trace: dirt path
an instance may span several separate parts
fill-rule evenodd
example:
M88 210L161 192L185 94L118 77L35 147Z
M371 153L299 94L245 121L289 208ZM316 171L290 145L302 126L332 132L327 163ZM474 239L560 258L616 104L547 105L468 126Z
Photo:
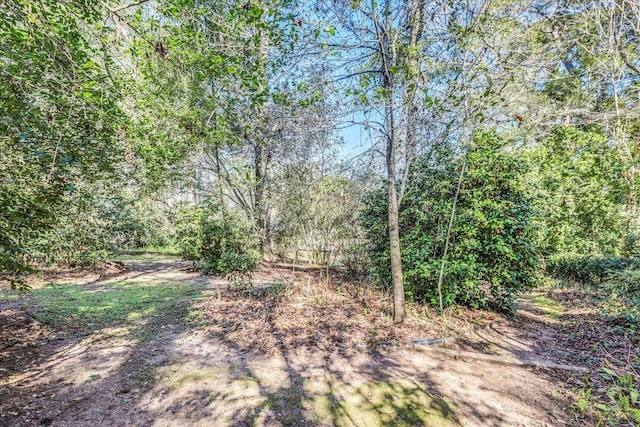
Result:
M41 332L47 326L29 320L30 306L19 312L20 301L11 301L11 308L2 307L7 331L10 326L6 318L22 324L23 341L17 343L21 351L0 350L0 410L0 426L97 426L130 425L135 426L320 425L393 426L397 425L528 426L552 426L573 424L565 385L570 372L506 365L403 348L383 352L357 348L347 351L312 350L306 347L263 353L211 332L203 323L185 321L195 301L210 298L224 282L203 278L188 270L189 265L172 260L155 259L126 262L129 271L101 279L77 280L78 285L93 292L121 291L122 283L151 284L176 287L189 286L195 291L163 312L137 316L135 311L127 312L127 322L96 326L81 335ZM540 322L518 330L518 320L495 322L484 328L475 329L458 341L457 348L516 357L533 354L557 358L558 354L545 350L545 341L554 338L544 322L553 318L536 313ZM279 282L289 273L286 269L255 278L258 283ZM16 321L17 312L26 317Z

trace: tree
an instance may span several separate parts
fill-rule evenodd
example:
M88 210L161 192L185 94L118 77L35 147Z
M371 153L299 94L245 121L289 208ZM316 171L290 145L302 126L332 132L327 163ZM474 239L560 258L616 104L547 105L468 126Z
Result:
M121 135L128 122L117 102L119 88L113 82L106 71L101 49L95 43L96 39L88 34L88 29L98 27L102 17L100 6L90 2L75 4L46 0L31 2L7 1L0 10L0 19L4 24L0 29L0 90L3 94L0 110L0 232L1 239L0 262L1 279L15 278L27 268L28 245L36 236L52 227L57 211L64 208L65 197L73 193L79 182L94 182L112 178L124 151Z
M382 153L384 174L388 195L387 209L390 252L395 321L400 322L405 318L403 281L398 215L405 189L411 180L409 172L415 158L439 145L454 141L462 148L467 145L474 124L482 115L477 113L478 108L485 108L485 99L488 90L479 83L469 87L479 49L471 40L478 18L484 11L484 2L459 4L445 1L389 1L379 2L337 2L325 12L329 36L318 36L320 40L333 47L342 60L336 70L335 80L345 81L352 108L364 118L358 123L372 132L378 141L373 150Z
M597 129L585 131L569 126L561 126L553 130L552 135L535 148L530 149L528 155L535 168L531 184L540 209L541 233L538 244L543 254L548 255L559 254L615 254L622 244L621 233L624 228L623 218L625 195L624 182L621 175L623 167L615 150L612 150L606 139Z
M348 73L348 77L360 82L357 86L349 89L347 93L353 95L365 109L377 110L372 120L366 120L366 125L374 127L383 141L386 173L388 218L388 236L393 295L393 321L400 324L405 318L405 291L403 283L398 215L398 208L403 188L397 187L398 171L397 158L402 147L406 155L404 168L408 168L415 139L414 122L401 129L398 115L408 112L406 123L412 121L416 108L417 80L420 74L418 41L420 41L425 1L399 2L387 0L380 3L370 2L337 2L334 7L326 11L330 23L329 34L337 35L338 41L331 44L338 46L342 55L353 55L366 65L353 67L354 60L350 58L345 61L341 71Z
M572 154L583 160L593 154L591 176L585 171L582 176L591 186L605 163L612 167L606 181L608 186L615 187L610 201L619 211L609 216L611 224L605 227L601 224L597 239L593 229L577 231L589 222L573 220L554 224L565 227L570 236L582 234L587 240L577 239L582 250L615 251L611 233L606 244L602 239L605 228L616 233L620 242L632 237L636 229L638 190L637 173L640 159L637 140L638 118L637 100L640 87L640 55L637 42L638 9L636 3L624 0L608 2L550 0L539 2L493 3L479 21L474 39L486 46L481 67L496 89L490 116L502 129L508 129L522 147L539 147L539 152L546 150L552 140L576 149ZM574 162L569 156L556 165L563 170ZM568 247L559 250L577 250L567 237ZM601 217L597 209L591 213L597 223ZM549 238L553 241L564 235L550 233ZM582 140L581 148L576 148L576 140ZM574 203L596 203L576 199ZM552 193L563 199L562 191ZM585 192L580 197L595 198ZM605 188L604 182L600 181L597 187ZM596 239L588 244L588 235ZM546 243L542 242L545 251L550 250ZM550 207L542 203L543 210ZM570 194L579 195L565 188ZM621 223L620 212L624 218Z
M273 211L288 200L286 175L290 173L295 173L294 169L312 170L324 155L329 156L334 138L325 100L317 85L302 81L287 83L279 88L272 88L271 100L261 107L260 115L249 114L240 122L254 130L250 133L256 137L247 140L241 134L233 144L234 137L230 136L228 144L218 145L205 145L200 156L194 159L194 169L208 175L200 184L203 194L217 198L222 207L241 210L253 223L256 234L262 236L262 249L271 250L274 238L272 226L281 219L273 217ZM298 195L302 188L291 189ZM256 194L259 181L260 195ZM258 136L261 142L256 146ZM257 216L264 218L257 222Z
M0 10L0 17L6 25L0 30L2 92L8 94L1 103L0 119L3 168L0 172L2 214L0 220L2 271L15 275L26 268L28 245L36 235L54 228L57 209L80 200L71 196L76 188L100 181L115 184L120 178L132 188L141 180L140 186L152 189L173 181L180 175L179 165L200 142L222 146L235 118L235 105L244 102L262 104L269 90L258 90L266 70L255 70L254 41L277 28L278 15L267 3L244 8L245 2L218 4L199 0L138 2L122 6L113 2L75 3L44 0L33 2L14 0ZM266 52L263 48L259 56L264 60Z

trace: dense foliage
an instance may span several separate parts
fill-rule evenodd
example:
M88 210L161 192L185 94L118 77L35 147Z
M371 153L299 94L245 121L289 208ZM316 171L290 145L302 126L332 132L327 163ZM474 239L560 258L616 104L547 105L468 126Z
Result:
M540 214L540 233L537 243L544 254L548 255L562 253L587 254L591 253L612 254L618 253L624 245L623 237L626 225L624 220L625 192L622 177L622 165L617 152L610 145L603 133L596 130L583 130L568 126L561 126L553 129L552 134L529 152L531 164L535 166L530 184L532 188Z
M640 259L636 258L631 258L607 256L582 256L561 255L549 258L546 262L546 271L554 277L569 284L577 284L582 286L595 287L603 285L608 279L622 271L631 270L640 270Z
M37 234L28 243L29 253L28 260L37 265L61 265L73 267L80 266L95 266L122 251L165 248L170 248L173 243L172 226L167 217L172 213L160 204L147 199L135 201L136 195L119 193L104 187L93 186L89 188L80 188L66 198L67 203L66 208L58 213L50 229Z
M246 273L256 269L259 255L257 250L258 244L257 238L252 232L248 223L239 216L227 212L218 208L197 206L195 207L185 207L179 211L176 226L176 244L183 258L197 263L202 272L225 275L237 273Z
M498 307L509 308L516 294L530 288L537 274L538 258L533 242L532 217L534 213L530 200L526 197L520 178L527 168L513 153L506 152L506 143L494 133L479 133L475 138L475 146L470 150L451 232L451 244L444 272L443 290L445 306L459 303L476 307L487 306L490 295ZM445 153L446 163L431 157L423 159L412 168L413 182L404 196L400 211L401 239L404 273L408 295L418 301L437 303L437 282L443 254L446 233L462 161L452 153ZM389 283L388 255L384 239L386 224L383 192L374 193L361 218L369 239L375 277L383 283Z
M98 49L86 29L96 30L101 18L100 7L94 2L77 2L73 5L62 2L21 2L6 2L0 10L0 91L2 98L0 105L0 242L0 278L14 277L27 267L29 243L41 233L52 229L56 215L72 201L75 189L81 182L88 183L113 176L115 161L125 152L119 136L126 126L126 119L116 102L117 92L113 82L98 61Z

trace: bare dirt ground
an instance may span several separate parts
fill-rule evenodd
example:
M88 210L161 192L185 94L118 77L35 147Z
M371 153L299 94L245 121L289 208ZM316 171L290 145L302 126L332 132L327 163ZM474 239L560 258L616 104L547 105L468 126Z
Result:
M143 426L300 426L304 425L385 426L408 425L439 426L536 426L589 425L590 420L578 417L570 408L574 398L572 390L584 373L481 360L466 353L454 354L414 350L412 341L447 336L446 348L518 360L547 360L569 364L580 363L582 351L566 347L564 323L528 301L512 320L490 313L459 310L443 317L412 308L409 322L397 327L392 324L388 311L389 301L377 291L335 279L322 279L314 269L293 271L284 267L265 268L249 281L234 282L198 276L185 263L162 257L149 257L112 265L110 272L68 278L81 293L68 293L73 300L65 318L47 317L43 302L30 293L0 300L0 426L107 426L118 425ZM111 318L119 294L123 300L142 285L151 291L181 292L188 287L189 294L158 294L154 305L140 305L146 294L136 294L128 309ZM81 314L90 311L97 295L108 295L108 306L89 322Z

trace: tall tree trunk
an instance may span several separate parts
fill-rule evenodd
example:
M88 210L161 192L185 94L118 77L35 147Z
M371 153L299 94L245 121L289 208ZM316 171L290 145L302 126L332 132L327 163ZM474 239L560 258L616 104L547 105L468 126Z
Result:
M269 164L271 157L271 145L268 140L266 123L261 123L255 128L254 145L254 176L255 180L254 191L254 220L257 228L259 240L259 251L262 256L269 239L269 215L266 192L267 188ZM258 94L268 90L268 86L266 69L268 61L268 54L270 42L268 34L263 28L258 29L259 37L258 55L256 67L259 74L261 83L258 88ZM261 101L258 107L259 114L258 117L267 117L267 108L265 102ZM263 1L258 2L259 7L264 8ZM264 20L265 13L261 19Z
M398 200L395 175L395 162L393 144L388 142L387 147L388 188L388 223L390 246L390 255L392 279L393 299L393 313L394 323L402 323L406 317L405 304L405 294L401 261L401 255L399 231L399 217Z
M393 98L394 84L392 66L396 61L391 48L391 41L390 36L393 23L390 11L390 4L391 0L387 0L385 7L385 13L386 17L383 30L379 34L383 83L385 94L386 161L388 180L388 224L390 247L390 256L393 297L393 315L394 323L402 323L406 317L405 302L405 293L403 281L399 229L399 219L398 196L396 181L396 151L397 139L395 126Z
M265 148L262 141L255 141L254 150L254 169L255 177L254 192L254 220L257 228L259 240L259 248L260 254L263 254L265 246L267 242L268 230L268 217L267 206L265 198L265 193L267 181L268 153L265 157Z

